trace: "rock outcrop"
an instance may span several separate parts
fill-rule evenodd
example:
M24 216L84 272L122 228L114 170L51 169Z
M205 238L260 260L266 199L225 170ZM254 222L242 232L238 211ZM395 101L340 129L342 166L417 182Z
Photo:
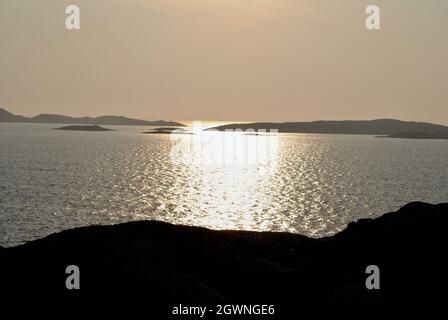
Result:
M20 296L127 295L143 295L149 299L177 302L215 302L220 301L275 302L316 300L321 301L344 300L379 301L416 299L432 300L442 299L438 289L445 291L447 270L445 238L448 218L448 204L433 205L421 203L411 203L396 212L374 219L366 219L350 223L346 229L333 237L314 239L299 235L285 233L230 231L214 231L203 228L180 226L154 221L131 222L113 226L92 226L65 231L20 246L0 249L2 290L10 296ZM78 265L81 273L81 289L69 291L65 287L67 265ZM367 290L365 284L367 276L366 267L370 265L377 265L380 270L380 290Z

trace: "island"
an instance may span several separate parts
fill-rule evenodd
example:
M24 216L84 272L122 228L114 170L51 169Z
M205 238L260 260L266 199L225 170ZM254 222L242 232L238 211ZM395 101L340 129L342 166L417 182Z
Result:
M89 226L60 232L16 247L0 248L0 281L3 291L18 299L42 297L105 296L142 296L148 301L164 301L172 305L179 303L191 303L262 302L284 306L288 301L292 309L307 302L356 301L372 302L376 309L380 301L417 301L421 303L425 300L433 302L446 298L438 293L447 287L446 230L448 223L448 204L431 204L416 202L406 205L397 211L388 213L374 219L367 218L349 223L346 229L330 237L312 238L297 234L277 232L217 231L199 227L182 226L156 221L142 221L106 226ZM65 270L70 264L80 267L81 290L67 290L65 286L66 277ZM365 287L371 265L377 266L381 273L380 290L370 290Z
M140 126L169 126L184 127L185 125L178 122L161 120L151 121L135 119L119 116L115 116L111 115L107 116L91 117L75 117L53 114L41 114L34 117L25 117L20 115L16 115L0 107L0 122L27 123L48 123L69 124L78 125L76 124L91 125L95 124L100 125L117 125Z
M401 132L403 133L392 134L385 136L375 136L378 138L389 138L408 139L448 139L448 135L444 136L423 132Z
M214 127L206 130L216 130L220 131L233 130L241 130L243 131L252 130L260 132L275 130L281 133L301 133L324 134L345 134L368 135L391 135L403 132L419 132L439 136L448 136L448 127L443 125L421 122L404 121L392 119L378 119L374 120L354 120L332 121L291 122L284 122L280 123L270 122L240 123L231 124Z
M159 127L161 128L157 128L151 129L148 131L143 132L143 134L194 134L182 128L168 127Z
M91 125L87 126L83 125L74 125L72 126L66 126L58 128L54 128L55 130L59 130L78 131L92 131L96 132L107 131L116 131L111 129L106 128L96 125Z

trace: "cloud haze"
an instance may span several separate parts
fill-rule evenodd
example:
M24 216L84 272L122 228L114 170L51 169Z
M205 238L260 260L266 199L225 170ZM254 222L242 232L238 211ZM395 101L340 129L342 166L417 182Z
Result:
M148 119L182 119L295 121L323 119L366 119L387 117L435 122L448 124L447 100L448 48L446 18L448 2L441 0L379 0L375 2L382 10L382 31L369 33L364 26L364 9L371 1L349 0L343 2L322 0L90 0L65 1L0 0L0 105L18 114L31 115L44 112L77 116L84 115L119 114ZM76 3L81 9L81 31L65 30L65 6Z

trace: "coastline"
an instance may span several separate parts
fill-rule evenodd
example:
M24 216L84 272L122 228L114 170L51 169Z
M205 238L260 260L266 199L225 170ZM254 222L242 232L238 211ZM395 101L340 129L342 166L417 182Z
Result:
M202 302L271 300L284 302L292 299L332 301L385 301L417 298L424 299L438 299L437 288L443 288L447 264L444 257L445 248L442 244L448 216L448 204L433 205L416 202L407 205L396 212L388 213L376 219L363 219L349 224L345 230L331 237L315 239L295 234L267 232L229 231L215 231L198 227L179 226L155 221L131 222L117 225L84 227L60 232L16 247L0 248L2 288L12 296L42 297L47 296L143 296L159 301L198 301ZM64 286L66 265L78 264L81 274L81 289L69 291ZM365 289L366 265L377 264L382 272L380 291Z

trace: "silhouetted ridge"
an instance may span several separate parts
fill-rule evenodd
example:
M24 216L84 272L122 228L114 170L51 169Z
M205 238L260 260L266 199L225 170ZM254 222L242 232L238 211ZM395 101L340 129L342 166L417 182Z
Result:
M131 222L112 226L93 226L69 230L13 248L0 249L0 270L2 287L10 296L31 297L86 295L141 295L150 301L166 300L172 303L228 301L266 301L273 303L340 300L353 300L382 301L387 300L426 301L444 299L437 289L445 290L447 282L446 272L448 266L445 255L446 230L448 223L448 204L432 205L418 202L409 204L397 211L375 219L363 219L349 224L346 229L333 237L314 239L299 235L286 233L231 231L214 231L203 228L180 226L154 221ZM81 291L69 291L65 289L65 267L72 264L79 265L81 272ZM370 265L377 265L381 272L381 290L366 290L366 268Z
M151 121L133 119L121 116L111 116L89 117L71 117L62 115L50 114L42 114L29 118L21 116L17 116L9 112L4 109L0 108L0 122L16 122L39 123L54 123L67 124L90 125L98 124L99 125L122 125L153 126L176 126L181 127L185 126L184 124L172 121L163 121L165 120Z

